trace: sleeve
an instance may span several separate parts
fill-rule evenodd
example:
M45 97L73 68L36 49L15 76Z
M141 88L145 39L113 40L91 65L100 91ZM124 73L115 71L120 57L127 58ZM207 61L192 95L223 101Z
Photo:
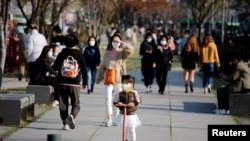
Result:
M96 79L96 83L99 84L104 78L104 74L105 68L103 63L103 61L100 65L97 75Z
M216 66L217 67L219 68L220 66L220 61L217 48L215 45L214 49L215 47L214 51L215 51L214 55Z
M99 66L101 61L100 58L101 58L100 51L99 47L97 47L97 53L96 54L97 60L96 64Z
M133 92L134 92L137 105L142 102L141 98L138 92L139 91L133 90Z
M119 97L119 93L115 95L113 101L113 103L114 105L120 101Z
M122 53L123 57L124 60L125 58L125 60L131 55L134 53L134 47L131 45L125 42L124 42L122 47L123 49Z
M88 76L86 70L86 63L84 58L82 55L81 60L82 63L81 66L82 79L82 83L86 85L87 84Z
M27 46L26 44L25 49L24 53L25 51L25 56L26 58L30 56L32 52L34 45L33 46L33 41L31 37L28 37L27 42Z

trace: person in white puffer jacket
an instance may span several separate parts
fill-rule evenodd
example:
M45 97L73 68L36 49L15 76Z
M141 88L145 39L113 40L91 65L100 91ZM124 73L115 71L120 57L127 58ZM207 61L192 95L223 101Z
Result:
M24 52L27 61L29 76L30 78L34 76L32 72L32 69L34 69L34 63L38 57L39 57L41 53L43 48L47 45L47 41L45 37L45 36L38 32L37 27L35 24L30 24L32 25L28 26L29 30L31 30L30 34L27 38L26 44ZM31 83L33 82L29 81L29 85L33 84Z

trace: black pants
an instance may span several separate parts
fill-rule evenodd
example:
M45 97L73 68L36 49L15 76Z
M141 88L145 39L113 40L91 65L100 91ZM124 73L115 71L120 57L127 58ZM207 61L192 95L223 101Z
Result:
M231 85L227 85L226 87L221 87L218 89L217 90L217 95L218 105L218 109L222 109L229 110L229 97L232 92L230 94L229 90L229 86ZM250 92L250 89L246 89L244 90L243 90L240 92L237 93L246 93ZM237 94L236 92L235 94Z
M80 86L71 86L59 84L58 88L59 96L59 102L60 116L64 124L66 123L65 121L68 116L68 115L72 114L75 119L80 110L80 102L79 98L80 94ZM69 110L69 99L70 97L70 102L72 107L71 108L70 113Z
M167 83L168 70L170 70L166 67L160 67L156 68L156 80L159 88L159 92L163 92L165 91L165 87Z
M229 90L229 85L225 87L219 87L221 88L217 89L217 97L218 105L218 109L222 109L229 110L229 93L230 95Z

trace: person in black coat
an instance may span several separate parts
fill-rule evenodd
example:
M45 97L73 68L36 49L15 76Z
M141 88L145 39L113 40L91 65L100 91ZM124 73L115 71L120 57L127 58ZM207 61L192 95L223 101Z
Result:
M153 38L151 33L147 33L142 43L141 44L140 49L140 53L139 51L141 58L141 67L144 77L144 84L146 88L146 93L151 93L152 91L151 84L152 86L154 75L154 57L154 50L156 49L156 45L154 43Z
M30 75L30 80L29 85L50 85L53 87L54 91L53 93L54 93L53 97L54 97L52 102L52 106L58 106L59 102L58 103L59 98L57 88L58 90L58 86L57 73L51 66L52 62L48 56L48 54L51 48L50 46L45 46L42 51L40 55L36 60L34 64L35 66L33 71L34 72L30 73L35 75Z
M171 68L171 65L173 57L173 53L169 46L168 45L168 41L171 40L171 37L164 34L159 37L159 42L158 40L159 45L158 46L156 50L155 48L155 56L156 74L156 80L159 87L159 89L158 93L160 94L164 94L165 87L167 83L167 80L168 72Z
M95 81L96 79L97 70L99 69L100 61L100 50L98 46L97 47L97 42L95 37L94 36L90 36L88 39L88 45L85 49L83 53L83 55L86 61L86 71L88 76L87 87L87 92L88 94L93 93Z

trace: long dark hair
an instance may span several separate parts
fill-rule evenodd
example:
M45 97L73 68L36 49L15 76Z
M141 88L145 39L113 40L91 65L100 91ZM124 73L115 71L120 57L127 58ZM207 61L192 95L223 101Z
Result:
M122 39L120 35L116 33L116 34L113 35L110 40L107 46L107 50L112 50L113 49L112 42L115 37L118 37L121 41Z
M51 47L49 46L45 46L42 51L40 55L37 59L37 60L41 60L45 59L48 64L51 65L52 62L48 56L48 52L50 51Z
M94 47L95 46L97 45L97 41L95 36L89 36L88 40L87 41L88 46L90 46L89 42L92 37L95 41Z

